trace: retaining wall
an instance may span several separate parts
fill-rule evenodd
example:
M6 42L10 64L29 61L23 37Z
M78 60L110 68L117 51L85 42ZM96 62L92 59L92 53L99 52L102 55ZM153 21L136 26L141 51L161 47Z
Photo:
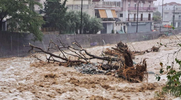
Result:
M175 31L167 32L161 32L163 33L155 32L139 33L121 34L85 34L69 35L71 34L66 35L52 34L53 33L47 34L46 33L43 37L43 41L42 42L38 41L34 42L32 41L33 37L31 34L21 33L20 33L0 32L0 58L7 57L20 56L24 56L28 55L28 51L31 48L27 47L29 43L31 43L46 50L48 46L50 40L53 40L56 44L60 44L58 40L60 40L67 45L71 45L73 43L71 42L77 41L81 46L86 48L88 47L99 46L104 44L114 44L120 42L118 41L128 42L141 41L159 38L160 34L164 34L168 33L168 35L177 34L180 32L181 32L181 30L173 30Z

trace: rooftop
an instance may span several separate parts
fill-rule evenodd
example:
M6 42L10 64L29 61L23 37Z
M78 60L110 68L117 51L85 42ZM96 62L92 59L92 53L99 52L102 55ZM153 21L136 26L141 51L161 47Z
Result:
M170 5L181 5L180 3L172 2L168 3L163 4L163 6Z

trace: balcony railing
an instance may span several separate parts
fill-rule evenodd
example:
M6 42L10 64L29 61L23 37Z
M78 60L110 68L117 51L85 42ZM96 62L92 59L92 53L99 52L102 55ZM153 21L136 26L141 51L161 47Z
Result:
M123 8L118 6L114 6L106 5L102 5L96 4L95 7L95 9L103 8L108 9L113 9L117 11L123 11Z
M76 10L79 9L77 10L81 9L81 5L67 5L68 9L75 10ZM91 9L91 6L89 5L83 5L83 9Z
M152 11L156 10L156 7L139 7L139 11ZM137 11L137 7L128 7L128 10L131 11Z
M142 18L144 19L139 18L138 20L140 22L141 21L145 22L148 21L152 21L152 19L149 20L148 18ZM137 18L127 18L127 21L134 22L136 22L137 20Z

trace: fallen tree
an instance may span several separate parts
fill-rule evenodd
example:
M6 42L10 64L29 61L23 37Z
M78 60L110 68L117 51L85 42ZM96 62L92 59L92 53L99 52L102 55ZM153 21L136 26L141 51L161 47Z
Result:
M76 66L78 65L92 63L91 60L93 59L97 59L102 61L104 63L99 64L99 67L103 70L117 70L115 71L119 77L123 77L133 82L139 82L143 81L143 78L146 71L147 73L147 69L146 60L145 58L142 63L134 65L133 64L133 59L132 61L133 56L133 52L132 52L129 50L127 45L121 42L119 42L116 46L111 48L112 49L105 49L107 50L103 52L102 56L98 56L94 54L89 53L86 49L82 48L80 44L78 42L74 42L71 44L75 46L73 46L65 45L64 43L59 40L60 44L61 45L58 45L51 41L49 45L47 50L43 50L43 49L34 45L30 44L28 45L32 48L28 51L31 53L43 53L47 55L46 58L47 62L57 62L62 66ZM55 50L60 52L59 54L55 54L51 52L51 50ZM40 58L36 57L38 60L42 60Z

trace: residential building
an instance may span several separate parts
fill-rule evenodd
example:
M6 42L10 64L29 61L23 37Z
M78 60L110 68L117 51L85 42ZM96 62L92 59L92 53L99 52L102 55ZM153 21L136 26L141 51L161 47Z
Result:
M96 17L100 17L103 21L109 21L113 23L114 23L115 20L115 24L112 25L113 26L112 29L118 33L130 33L141 32L145 32L152 31L153 25L152 16L153 18L153 11L156 9L153 4L153 1L157 1L155 0L96 0L100 2L95 3L95 14L97 9L98 11L99 9L99 16ZM109 33L110 31L111 29L111 25L108 25L107 26L107 32ZM115 15L114 14L114 9L116 12L116 14L113 19L110 19L109 16ZM113 12L112 15L110 14L112 13L107 13L107 10L111 10ZM105 28L106 30L106 25L102 24ZM101 32L104 33L105 31L105 30ZM106 14L107 14L107 16L103 15ZM104 12L103 14L103 10L105 10ZM138 28L137 26L138 24ZM108 27L109 26L109 28ZM109 30L109 32L108 31Z
M95 15L95 13L94 8L92 4L92 0L83 0L83 12L87 13L88 14L92 17L96 16ZM68 11L73 11L71 10L76 11L81 11L81 0L68 0L66 3L67 8L68 6Z
M95 16L102 19L102 23L104 27L104 29L99 33L128 33L143 32L147 32L152 30L153 23L152 19L153 15L153 11L156 9L153 4L153 1L157 1L155 0L83 0L83 12L85 12L89 14L90 16L95 17ZM81 0L68 0L66 4L67 8L68 6L68 11L72 10L75 11L80 11L81 9ZM39 3L46 1L44 0L38 0L41 2Z
M42 8L41 8L37 5L34 6L34 8L35 12L40 13L40 11L43 7L44 9L44 2L47 0L34 0L40 3L41 5L42 3Z
M104 0L94 0L93 3L95 12L95 16L102 19L102 23L104 28L105 29L101 30L101 33L115 33L117 29L116 28L116 21L118 21L119 20L116 13L116 10L122 10L122 1L120 0L104 1L106 0L102 1Z
M162 24L165 25L173 25L174 23L174 27L177 27L175 28L180 27L181 27L181 4L175 2L171 2L169 3L163 4L163 6L161 5L158 6L158 10L162 15L162 6L163 8L163 20Z

